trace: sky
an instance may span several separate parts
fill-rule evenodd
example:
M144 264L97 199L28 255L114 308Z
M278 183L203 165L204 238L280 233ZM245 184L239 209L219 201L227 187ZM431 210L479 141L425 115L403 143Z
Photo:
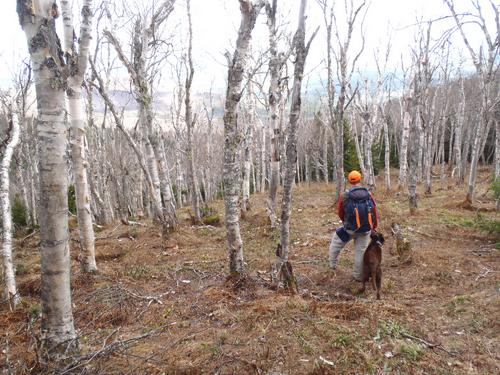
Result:
M410 57L410 47L414 42L416 23L420 20L436 19L450 14L442 0L370 0L363 28L366 39L365 50L358 63L359 70L363 72L375 72L374 51L378 48L383 53L390 37L392 47L387 70L393 70L400 66L401 58L408 64ZM193 50L195 66L194 90L200 92L207 91L211 86L216 91L223 91L227 74L224 52L228 51L232 53L240 20L239 4L237 0L191 0L194 33ZM20 65L21 60L27 57L26 40L18 22L15 0L5 1L0 14L0 23L3 32L0 41L0 87L10 86L12 74ZM315 0L308 0L307 23L309 36L313 29L320 25L320 31L312 45L306 67L307 79L316 82L321 82L325 75L325 34L322 13ZM258 18L253 39L253 50L265 50L268 44L266 18L264 12ZM278 5L288 20L290 32L295 29L300 0L279 0ZM462 61L466 69L471 67L469 57L457 32L452 40L454 59L457 64ZM177 30L185 29L185 0L177 0L176 10L167 22L177 25ZM434 38L438 39L443 32L454 25L451 18L434 23ZM483 37L477 28L471 28L466 31L473 46L479 46ZM353 51L359 50L360 42L359 23L353 41ZM341 25L344 0L337 0L337 12L339 21ZM470 0L455 0L456 6L459 10L467 9ZM491 16L489 0L480 0L486 15ZM161 84L166 91L171 82L166 78ZM78 0L75 0L75 12L79 7ZM139 3L153 0L134 0Z

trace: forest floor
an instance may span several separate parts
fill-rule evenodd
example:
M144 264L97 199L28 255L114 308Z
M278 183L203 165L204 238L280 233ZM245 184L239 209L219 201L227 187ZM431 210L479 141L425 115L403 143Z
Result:
M462 209L463 187L457 188L453 182L441 187L436 178L432 196L421 195L417 214L409 216L406 195L398 192L383 193L383 181L376 193L381 220L380 231L384 234L382 299L378 302L370 286L363 296L357 293L360 284L350 281L353 261L352 243L341 254L337 271L328 269L327 249L333 230L339 224L333 205L333 186L319 183L294 187L291 223L291 258L300 292L293 296L270 289L269 274L275 260L278 231L269 229L265 209L265 196L258 194L251 197L252 209L241 222L248 279L237 287L226 279L228 270L224 227L191 226L187 207L179 211L180 228L167 239L162 239L158 229L151 224L131 226L111 225L98 231L96 246L99 275L87 276L80 272L78 264L77 231L72 229L72 293L75 324L80 338L80 355L60 363L57 369L45 367L36 357L39 350L40 292L38 242L37 235L16 240L16 259L19 289L23 299L22 306L12 313L4 307L0 312L0 368L6 373L167 374L491 374L500 372L499 294L500 290L499 233L483 231L485 218L499 221L488 189L489 174L480 173L476 207L481 211ZM391 221L402 225L413 246L413 263L401 265L394 253L395 241L390 234ZM223 201L210 205L223 216Z

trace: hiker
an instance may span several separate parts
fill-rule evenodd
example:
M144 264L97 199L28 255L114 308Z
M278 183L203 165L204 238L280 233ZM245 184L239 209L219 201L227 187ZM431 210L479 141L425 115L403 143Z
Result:
M339 253L352 238L354 240L355 254L353 277L356 281L362 281L363 273L363 255L370 241L370 233L377 228L378 220L375 201L371 193L365 188L361 186L362 175L359 171L353 170L348 175L348 180L351 187L347 190L339 197L338 206L338 215L343 222L343 226L336 229L331 241L329 249L329 260L330 268L335 269Z

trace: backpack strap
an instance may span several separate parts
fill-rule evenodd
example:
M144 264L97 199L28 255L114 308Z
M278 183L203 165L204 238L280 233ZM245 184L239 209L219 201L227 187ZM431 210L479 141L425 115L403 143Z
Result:
M360 218L358 207L356 207L354 208L355 214L356 223L357 227L356 230L360 228L361 227Z

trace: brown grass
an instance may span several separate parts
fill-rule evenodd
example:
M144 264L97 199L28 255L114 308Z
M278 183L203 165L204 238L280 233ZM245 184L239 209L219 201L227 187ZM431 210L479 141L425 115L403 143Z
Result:
M292 248L290 257L298 282L299 294L294 296L270 289L269 272L274 263L279 233L268 228L264 195L252 195L252 208L241 222L248 277L238 282L228 279L224 227L191 227L189 209L179 210L181 227L167 239L148 221L147 227L114 225L99 232L96 247L99 275L82 275L76 260L79 248L72 241L72 284L75 326L79 329L81 354L99 350L104 344L127 339L157 329L155 334L110 354L90 361L85 371L94 374L197 374L208 373L231 374L265 374L269 373L306 374L402 373L407 374L489 374L498 372L498 286L500 282L497 250L487 242L493 235L460 224L460 219L471 219L476 213L457 206L464 194L451 181L429 196L421 195L419 212L410 218L405 192L376 192L382 221L379 229L386 235L383 264L382 301L377 301L370 287L364 295L357 295L358 285L350 281L353 257L351 244L341 255L339 267L335 272L327 268L327 250L332 232L337 224L331 184L316 184L295 187L291 227ZM7 348L0 356L0 369L20 374L56 372L68 363L48 366L38 363L35 353L39 347L40 290L37 239L34 235L20 248L16 248L16 263L27 267L17 280L24 303L15 311L0 310L0 347ZM390 251L396 244L390 235L390 225L394 220L403 225L414 249L414 262L409 265L401 265ZM441 346L449 352L428 348L420 342L403 338L402 331ZM480 207L494 207L492 199L481 197ZM211 205L219 214L223 214L223 204L219 200ZM490 246L477 257L473 251L485 245ZM485 211L489 218L499 219L494 212ZM452 225L444 222L448 216L457 222Z

